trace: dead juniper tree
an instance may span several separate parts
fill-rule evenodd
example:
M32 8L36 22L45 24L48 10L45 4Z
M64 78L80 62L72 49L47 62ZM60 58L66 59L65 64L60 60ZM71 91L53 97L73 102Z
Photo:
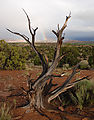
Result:
M60 86L51 91L51 89L54 85L53 83L52 85L52 80L55 76L52 74L55 69L57 66L59 62L65 55L60 56L60 51L62 44L63 38L64 40L64 35L63 33L66 27L67 27L67 23L71 16L71 12L68 16L67 15L64 23L64 25L60 28L58 23L58 27L57 31L52 30L52 31L55 35L57 39L55 53L54 51L54 56L52 64L49 67L48 63L47 56L43 57L43 55L36 49L35 42L36 30L37 32L38 28L37 26L35 29L32 28L29 16L28 15L24 9L23 10L27 18L28 22L28 26L30 34L32 39L30 41L30 38L23 34L16 32L14 32L9 29L7 29L8 31L21 37L30 45L31 49L33 49L40 59L42 66L42 73L40 75L34 82L28 79L28 86L29 90L27 91L26 91L29 96L30 106L39 111L42 110L55 111L59 111L59 108L58 108L51 104L51 101L55 99L57 97L63 92L64 92L69 89L73 87L76 83L82 80L83 79L73 82L74 83L70 83L70 81L76 73L76 70L79 65L78 63L74 68L73 71L70 76L66 79L64 83ZM25 92L24 88L23 89ZM48 81L49 79L49 83Z

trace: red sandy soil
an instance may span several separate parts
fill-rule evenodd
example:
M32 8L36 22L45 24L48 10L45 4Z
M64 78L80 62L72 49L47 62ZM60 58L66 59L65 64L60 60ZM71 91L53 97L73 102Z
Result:
M16 100L16 105L18 108L15 107L15 105L12 109L12 114L13 120L48 120L48 118L44 116L42 116L36 111L31 108L27 107L18 107L28 103L28 97L24 96L14 96L17 94L23 93L21 87L25 87L23 88L27 89L26 85L27 75L28 72L31 73L31 77L34 79L38 77L41 71L41 69L39 68L35 68L30 71L7 71L9 70L4 71L0 71L0 103L2 102L6 102L6 101L10 104L14 104L13 101ZM75 107L76 106L71 106L64 109L66 111L69 113L72 113L69 115L70 114L66 114L66 118L68 118L70 120L94 120L94 105L92 105L92 106L84 108L83 109L82 111ZM89 75L92 80L93 80L94 76L94 70L82 70L76 75L75 75L72 81L76 80L75 79L84 77L88 75ZM61 85L66 79L71 72L71 70L69 71L67 71L66 75L61 78L55 78L53 81L53 83L58 83L56 84ZM62 120L64 119L60 117L60 114L56 113L50 113L46 112L46 116L47 115L53 120ZM62 71L61 69L57 69L54 74L58 74L62 73ZM6 96L10 95L12 96L7 98ZM7 92L8 91L10 92ZM62 108L63 110L63 107Z

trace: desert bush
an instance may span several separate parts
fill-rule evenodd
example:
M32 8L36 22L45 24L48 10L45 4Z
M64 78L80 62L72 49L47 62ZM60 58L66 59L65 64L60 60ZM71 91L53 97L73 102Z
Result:
M28 54L28 50L27 52L26 48L17 46L14 46L7 44L4 40L0 40L0 69L16 70L25 69L25 65L27 61L29 55Z
M83 62L82 60L79 66L80 69L89 69L89 67L90 69L89 64L87 60L83 60Z
M40 60L38 56L35 56L34 61L34 65L41 65L41 64Z
M0 69L4 69L3 68L6 58L5 53L2 51L0 53Z
M3 103L0 109L0 120L11 120L12 119L11 116L10 110L10 106L5 103Z
M93 67L94 67L94 63L93 56L90 56L88 60L90 66Z
M78 56L79 58L80 53L79 55L79 51L77 47L70 47L66 46L68 47L62 47L61 54L65 54L66 52L66 54L61 61L60 61L58 66L61 67L65 64L69 64L70 67L76 65L79 61Z
M6 63L4 67L6 69L14 70L17 69L15 70L25 69L25 65L27 56L26 52L22 49L24 48L21 48L11 47L10 50L11 48L10 53L7 57L7 59ZM25 54L26 54L26 55L25 56Z
M82 58L84 59L88 59L88 55L89 57L92 53L92 48L90 47L82 47L80 50L82 54Z
M94 93L93 87L90 81L87 80L83 81L76 85L74 89L75 89L75 94L77 98L77 102L79 107L80 107L81 110L83 108L83 106L86 106L87 104L92 104L93 101L92 100L94 99L92 97L94 97L93 94ZM92 97L91 97L92 96Z
M94 67L94 46L92 49L92 54L93 55L89 56L88 60L89 64L93 69Z
M64 64L62 69L65 70L67 70L69 68L69 64Z
M0 40L0 51L7 52L8 46L9 48L8 42L7 44L4 40Z
M82 109L83 107L91 104L94 104L94 88L93 84L89 81L87 80L83 80L85 81L80 82L77 84L71 89L60 95L61 98L64 106L73 105L71 104L78 106L78 108Z
M17 46L13 44L9 44L4 41L5 40L0 40L0 69L19 70L24 69L26 68L26 64L31 64L31 63L35 65L40 65L40 61L36 55L36 54L31 48L30 50L30 46L26 45L28 46ZM59 63L58 67L63 67L64 64L69 64L69 67L71 67L77 64L81 59L88 58L88 56L90 56L88 60L90 66L92 67L94 66L93 53L93 48L92 51L90 47L84 48L86 47L78 47L66 45L67 46L62 46L61 51L60 55L61 54L65 54L66 52L66 54L63 58ZM55 47L52 46L54 45L47 45L43 44L42 46L41 44L35 47L42 53L42 54L46 54L48 58L50 64L51 62L52 64L52 59L53 61ZM44 52L45 50L45 53Z

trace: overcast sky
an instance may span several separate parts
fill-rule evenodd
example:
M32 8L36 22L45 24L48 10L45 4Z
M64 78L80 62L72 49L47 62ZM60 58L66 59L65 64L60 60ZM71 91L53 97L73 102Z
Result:
M14 35L5 30L7 29L5 28L10 28L11 30L26 34L29 36L27 20L25 15L22 9L23 8L25 9L31 19L32 26L34 27L38 26L39 27L36 38L38 40L45 40L50 39L48 40L55 39L55 38L52 32L51 31L52 29L56 30L57 28L57 24L63 25L66 15L68 15L71 10L71 19L69 20L67 29L65 31L66 35L66 39L79 40L94 40L94 0L0 0L0 39L10 40L15 39L21 39L21 38Z

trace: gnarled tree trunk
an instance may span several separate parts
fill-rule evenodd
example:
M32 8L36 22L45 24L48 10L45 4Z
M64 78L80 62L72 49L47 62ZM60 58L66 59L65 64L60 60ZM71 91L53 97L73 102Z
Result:
M57 31L52 30L52 31L56 36L57 40L56 47L54 54L53 62L52 63L50 67L49 67L48 63L47 56L43 57L41 53L36 49L35 44L35 38L36 32L38 28L38 27L35 29L31 28L31 25L29 17L25 11L26 10L23 10L26 15L28 22L29 31L32 37L32 40L30 40L30 38L23 34L17 33L19 32L14 32L9 29L7 29L8 31L12 33L20 36L28 42L31 48L32 48L39 57L42 65L43 70L42 71L41 75L33 82L29 79L27 80L29 89L30 90L26 91L29 96L30 104L31 107L33 107L38 110L45 109L51 111L59 111L59 109L53 105L52 106L51 101L61 94L61 93L66 91L68 89L72 87L78 82L80 81L80 80L70 84L70 80L72 79L76 72L76 70L79 65L78 63L74 68L72 73L66 80L62 85L51 91L50 91L54 84L52 84L52 80L54 76L53 76L52 72L54 71L58 64L61 59L63 59L63 56L65 56L65 54L61 56L60 55L60 51L63 39L64 39L64 35L63 32L66 27L67 27L67 23L71 15L67 16L66 17L64 25L60 28L59 29L59 24ZM49 79L49 83L47 82Z

